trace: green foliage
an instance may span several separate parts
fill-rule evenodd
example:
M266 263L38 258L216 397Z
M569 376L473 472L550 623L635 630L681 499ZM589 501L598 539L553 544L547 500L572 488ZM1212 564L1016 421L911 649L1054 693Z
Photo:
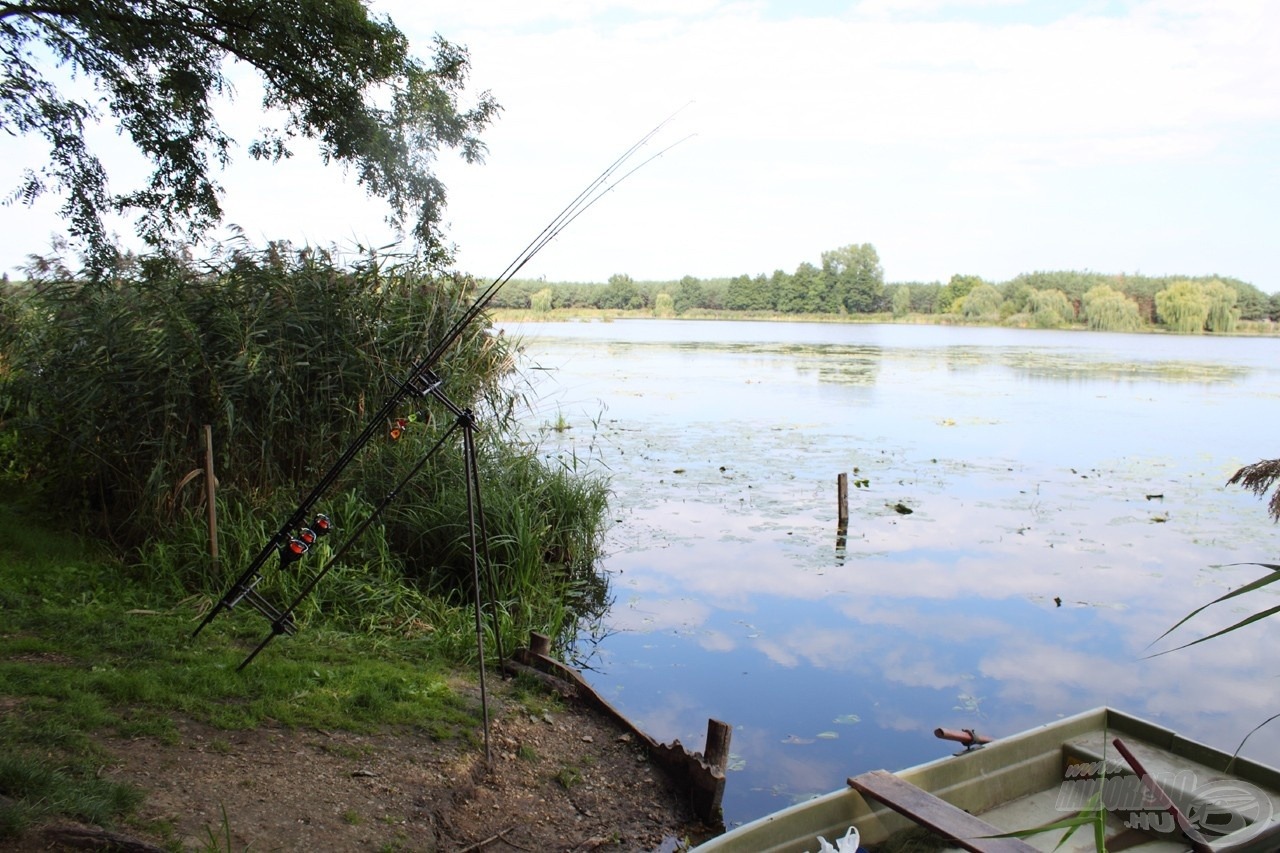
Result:
M1137 304L1106 284L1098 284L1087 291L1083 298L1083 308L1089 328L1096 331L1129 332L1138 330L1141 326Z
M958 307L961 314L967 319L973 320L988 318L993 318L998 315L1001 303L1001 296L998 290L989 284L982 283L975 286L953 304L953 308Z
M432 738L470 738L481 723L474 701L452 689L446 654L456 644L475 641L472 615L437 603L413 623L360 634L342 632L318 613L307 631L277 642L288 643L288 654L261 656L242 674L234 671L246 651L268 630L256 613L239 611L210 625L197 644L189 640L201 599L192 598L175 605L170 584L153 587L99 546L43 524L11 505L0 503L0 604L7 618L0 640L0 690L11 712L0 716L0 839L55 814L105 826L126 818L141 796L136 790L110 782L100 771L111 760L95 744L95 735L175 737L173 718L180 715L223 728L250 728L271 720L287 726L366 731L385 725L413 726Z
M530 299L530 308L536 313L549 313L553 304L553 291L549 288L543 288L532 295Z
M673 317L676 313L674 298L669 293L661 292L656 297L654 303L654 315L660 317Z
M138 259L105 283L61 278L37 282L24 291L9 294L10 312L21 318L0 343L11 371L0 382L28 476L63 512L92 509L103 532L129 544L165 524L172 511L195 497L197 490L176 487L201 462L204 424L213 425L215 466L224 488L249 497L275 488L292 492L315 479L365 425L364 409L378 406L455 318L475 286L466 278L430 278L414 263L388 270L372 257L344 271L324 252L276 245L264 252L231 251L206 267L164 255ZM477 326L468 332L439 368L450 380L450 394L464 406L498 402L498 381L510 365L503 344Z
M743 312L758 316L783 315L856 318L891 311L895 317L964 313L968 292L986 283L1000 294L998 309L991 311L985 294L968 303L967 321L1053 328L1089 321L1094 329L1136 331L1156 322L1156 294L1179 281L1188 281L1215 295L1215 313L1204 322L1215 331L1241 330L1252 333L1275 331L1264 324L1271 314L1280 320L1280 293L1273 300L1250 284L1231 278L1185 278L1103 274L1086 271L1043 271L1021 274L1003 284L988 283L975 276L956 275L948 282L901 282L886 288L873 245L855 244L822 253L822 267L803 261L794 271L701 280L688 275L677 282L636 282L625 276L614 276L610 284L513 281L493 304L500 308L529 309L533 293L550 288L554 309L569 311L657 310L659 297L670 293L675 316L708 316L720 311ZM1085 297L1096 289L1091 320ZM672 316L664 302L660 316ZM1102 293L1114 294L1102 302L1096 298ZM1242 329L1239 321L1253 321Z
M1210 311L1210 302L1201 285L1190 280L1181 280L1173 283L1156 294L1155 300L1158 313L1161 319L1171 331L1186 334L1198 334L1203 331Z
M1092 832L1093 847L1096 853L1107 853L1106 836L1107 811L1104 807L1104 789L1106 774L1099 775L1100 787L1079 813L1030 829L1013 831L991 836L993 838L1030 838L1052 832L1066 830L1058 841L1053 850L1061 849L1076 831L1085 826Z
M1262 588L1280 580L1280 565L1256 563L1257 566L1267 569L1270 573L1259 578L1244 586L1231 591L1198 608L1182 619L1158 638L1156 642L1165 637L1206 609L1216 604ZM1175 651L1228 634L1280 612L1280 604L1254 613L1224 628L1168 651Z
M1253 285L1239 280L1226 278L1222 281L1236 291L1241 320L1258 321L1268 319L1270 297Z
M772 280L759 276L754 278L744 275L732 279L728 284L725 295L725 308L738 311L768 311L779 309L778 294L790 291L790 276L780 270L774 273Z
M544 464L534 453L501 455L490 451L480 458L483 493L483 524L490 534L487 552L494 568L491 580L499 621L508 646L525 640L532 629L560 638L574 631L579 617L601 614L610 602L606 578L596 571L608 497L607 484L563 464ZM469 600L473 586L464 491L455 486L463 482L460 457L447 457L437 469L410 482L403 499L388 507L384 532L391 550L403 560L406 574L425 592L462 607Z
M892 291L891 304L891 309L894 317L902 317L911 311L911 288L905 284L894 287Z
M704 304L704 289L702 283L697 279L691 276L685 276L680 281L673 295L674 309L678 314L683 314L692 309L706 307L712 307Z
M46 755L31 746L0 755L0 839L17 837L32 824L50 815L64 815L89 824L109 824L118 818L131 812L144 798L141 790L100 778L92 766L51 766Z
M231 824L224 804L220 803L221 821L216 833L213 827L205 826L206 835L203 845L203 853L234 853L235 849L232 840ZM249 848L245 847L246 853Z
M960 300L978 286L985 283L980 277L974 276L957 274L952 276L948 283L941 290L938 296L936 308L937 313L958 313L962 306Z
M473 299L470 279L424 277L416 264L384 268L372 259L342 270L325 253L276 246L264 254L236 252L205 268L163 257L141 259L128 276L95 285L71 279L44 282L7 294L1 351L9 368L0 380L13 454L30 490L69 518L90 518L99 532L139 549L138 578L177 599L189 591L221 590L254 557L303 493L367 425L365 411L381 404ZM465 658L475 631L452 632L439 626L464 626L473 587L462 449L451 417L424 404L405 413L401 440L376 440L365 447L319 506L340 529L353 530L429 455L431 459L298 610L303 623L323 612L330 623L352 631L402 632L435 625L451 656ZM607 600L607 585L594 569L608 493L602 480L556 462L545 463L511 437L507 417L515 402L504 381L512 366L506 339L475 323L437 366L451 400L479 415L477 450L485 499L481 521L491 538L498 629L512 646L533 630L555 634L572 630L581 613L599 611ZM209 562L202 489L181 483L201 467L203 424L213 425L223 572ZM261 590L275 601L293 601L310 575L270 570ZM329 540L323 540L308 559L317 568L330 558Z
M424 661L448 662L435 653L443 639L434 630L389 631L367 635L336 632L330 622L288 639L288 656L261 656L245 673L234 673L246 644L269 629L252 611L212 624L199 645L189 641L199 599L188 599L175 607L168 585L156 590L137 581L116 559L99 554L73 537L47 531L18 550L0 553L0 594L13 612L8 633L0 639L0 690L7 696L24 698L28 712L0 723L0 737L11 744L81 750L89 745L83 734L96 728L138 728L141 721L154 736L170 731L169 712L176 710L216 725L253 726L269 718L290 725L367 729L380 723L466 727L475 723L465 701L451 692L441 669L423 668ZM5 506L0 516L7 523L14 521L13 509ZM27 516L22 523L38 529L38 523ZM122 706L131 706L129 719L121 716ZM59 666L40 665L41 660L63 663Z
M14 453L30 486L70 519L88 509L97 529L140 553L135 576L176 599L191 591L221 591L258 552L303 494L367 426L365 410L379 406L472 301L472 282L464 278L425 278L416 264L385 269L371 260L345 271L322 253L274 248L265 255L234 253L206 270L167 258L142 259L133 277L102 284L52 280L11 295L5 310L18 318L0 347L12 368L0 381L0 399L7 399L8 426L22 439ZM382 503L390 504L298 609L301 623L320 618L345 630L401 635L429 626L452 660L474 655L474 630L466 627L473 586L463 452L455 419L425 403L404 412L399 441L388 437L368 443L318 506L340 530L352 532ZM510 342L474 323L437 366L451 400L479 415L476 449L484 500L477 513L492 560L493 588L482 590L509 647L533 630L558 635L572 631L581 615L598 612L608 603L607 583L595 571L607 498L605 481L516 442L507 419L515 401L507 385ZM214 427L222 572L208 560L203 490L182 483L200 467L203 423ZM282 604L298 597L311 572L277 571L273 562L259 590ZM330 560L332 540L321 540L305 565L314 570Z
M911 301L911 311L926 314L944 313L938 307L943 287L940 282L923 283L919 282L912 282L905 286L910 287Z
M787 313L837 313L842 309L835 301L830 280L813 264L806 262L800 264L796 271L788 280L788 286L777 293L777 310Z
M371 15L360 0L240 0L184 2L177 0L79 0L58 4L9 0L0 17L0 51L6 62L0 93L0 129L12 134L42 136L49 145L49 164L26 171L13 197L28 202L50 189L66 196L62 210L72 235L85 243L95 270L107 270L115 254L102 220L105 213L137 214L137 231L154 247L167 246L175 231L196 238L221 218L220 191L210 171L229 162L235 143L215 120L214 100L234 93L227 72L230 58L257 71L264 88L263 113L282 116L246 146L252 158L277 161L291 156L290 143L299 136L316 141L325 160L344 164L370 193L387 201L393 225L416 219L412 233L437 260L447 256L439 224L446 191L430 168L440 146L456 147L468 161L478 161L485 151L477 136L500 109L486 92L469 111L458 103L469 71L467 51L437 37L432 63L424 64L410 55L406 38L390 21ZM98 120L100 101L154 170L141 187L112 195L104 168L86 141L86 126ZM91 95L79 97L46 67L49 55L68 74L89 79Z
M616 274L611 276L605 289L599 298L598 307L608 309L619 310L640 309L648 307L648 300L630 276L623 274Z
M1088 289L1104 281L1107 277L1097 273L1074 271L1038 271L1019 275L1008 283L1012 287L1024 286L1032 291L1042 291L1055 290L1064 294L1070 303L1079 304Z
M1005 318L1012 316L1030 312L1029 302L1035 289L1023 282L1016 279L1004 285L1002 292L1004 299L1001 305L1001 316Z
M829 283L833 305L836 312L843 310L852 313L869 313L881 310L884 293L883 271L875 248L870 243L849 245L821 253L822 271Z
M512 309L519 310L531 308L534 294L542 290L550 290L554 299L555 291L542 280L512 279L494 295L489 304L490 308Z
M1058 328L1075 320L1075 309L1065 293L1056 289L1037 290L1031 289L1026 295L1026 309L1031 313L1035 326L1039 328Z
M1204 292L1209 304L1206 320L1206 326L1209 331L1217 333L1229 333L1233 332L1240 317L1240 309L1236 307L1238 294L1235 289L1222 282L1215 279L1204 285Z
M554 780L566 790L570 790L582 782L583 778L583 773L580 768L570 765L564 765L555 773Z
M1239 319L1262 319L1266 314L1266 297L1252 285L1235 279L1172 277L1150 277L1138 275L1110 275L1090 272L1058 271L1054 272L1038 272L1019 275L1009 283L1008 288L1026 285L1042 290L1051 288L1061 290L1073 304L1083 306L1084 295L1097 286L1104 285L1133 302L1137 309L1139 324L1156 322L1156 298L1158 293L1180 282L1190 282L1208 289L1216 282L1225 286L1236 295L1236 301L1231 303L1240 308Z

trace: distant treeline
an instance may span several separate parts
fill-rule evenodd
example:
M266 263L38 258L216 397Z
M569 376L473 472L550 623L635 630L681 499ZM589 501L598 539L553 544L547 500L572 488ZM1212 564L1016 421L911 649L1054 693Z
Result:
M1183 333L1236 331L1239 322L1269 324L1280 319L1280 293L1269 295L1239 278L1212 276L1151 276L1072 271L1030 272L1003 282L989 282L972 275L953 275L948 282L885 283L877 252L871 244L855 244L822 253L819 266L804 261L794 271L709 279L686 276L678 281L638 282L625 274L612 275L607 283L562 283L519 279L511 281L496 297L491 307L548 312L555 309L647 312L661 316L699 315L704 312L740 312L756 315L931 315L963 322L1046 328L1086 325L1096 330L1129 331L1156 326Z

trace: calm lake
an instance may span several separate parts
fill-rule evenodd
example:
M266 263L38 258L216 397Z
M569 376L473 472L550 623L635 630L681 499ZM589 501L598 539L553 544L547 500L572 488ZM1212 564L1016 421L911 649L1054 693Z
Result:
M910 326L633 320L604 323L504 324L522 343L532 408L524 421L543 452L609 474L614 498L605 561L615 604L601 622L585 629L576 652L596 688L652 736L701 749L709 716L733 724L732 759L723 808L729 826L843 785L847 777L873 768L897 769L956 751L931 735L934 727L969 728L998 737L1105 703L1229 750L1280 707L1280 616L1183 651L1148 658L1280 602L1266 589L1208 610L1153 648L1147 647L1188 612L1266 571L1233 563L1276 560L1280 534L1257 497L1225 481L1243 464L1280 456L1280 340ZM1280 765L1279 721L1250 738L1244 754ZM837 474L850 475L848 541L837 545Z

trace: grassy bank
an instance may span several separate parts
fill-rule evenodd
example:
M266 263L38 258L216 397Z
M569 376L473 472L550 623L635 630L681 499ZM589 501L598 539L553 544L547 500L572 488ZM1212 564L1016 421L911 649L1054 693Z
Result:
M5 614L0 646L0 838L16 836L35 823L57 816L105 826L126 823L143 794L105 779L100 770L109 761L95 741L98 736L174 738L174 716L186 717L226 729L245 729L272 722L292 727L368 730L388 724L410 726L433 738L475 740L479 730L479 710L464 684L475 679L469 670L458 671L438 651L434 631L373 637L331 629L321 619L295 636L280 640L242 673L235 668L265 632L265 621L250 611L218 619L195 640L190 635L207 601L199 598L174 599L173 590L140 584L136 571L96 545L42 525L8 500L0 499L0 604Z

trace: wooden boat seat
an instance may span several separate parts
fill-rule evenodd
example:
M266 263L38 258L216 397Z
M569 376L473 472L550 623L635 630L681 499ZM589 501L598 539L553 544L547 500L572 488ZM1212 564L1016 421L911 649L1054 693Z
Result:
M1003 831L884 770L867 772L849 779L848 784L860 793L882 803L920 825L973 853L1037 853L1036 849L1020 839L990 837L1000 835Z

